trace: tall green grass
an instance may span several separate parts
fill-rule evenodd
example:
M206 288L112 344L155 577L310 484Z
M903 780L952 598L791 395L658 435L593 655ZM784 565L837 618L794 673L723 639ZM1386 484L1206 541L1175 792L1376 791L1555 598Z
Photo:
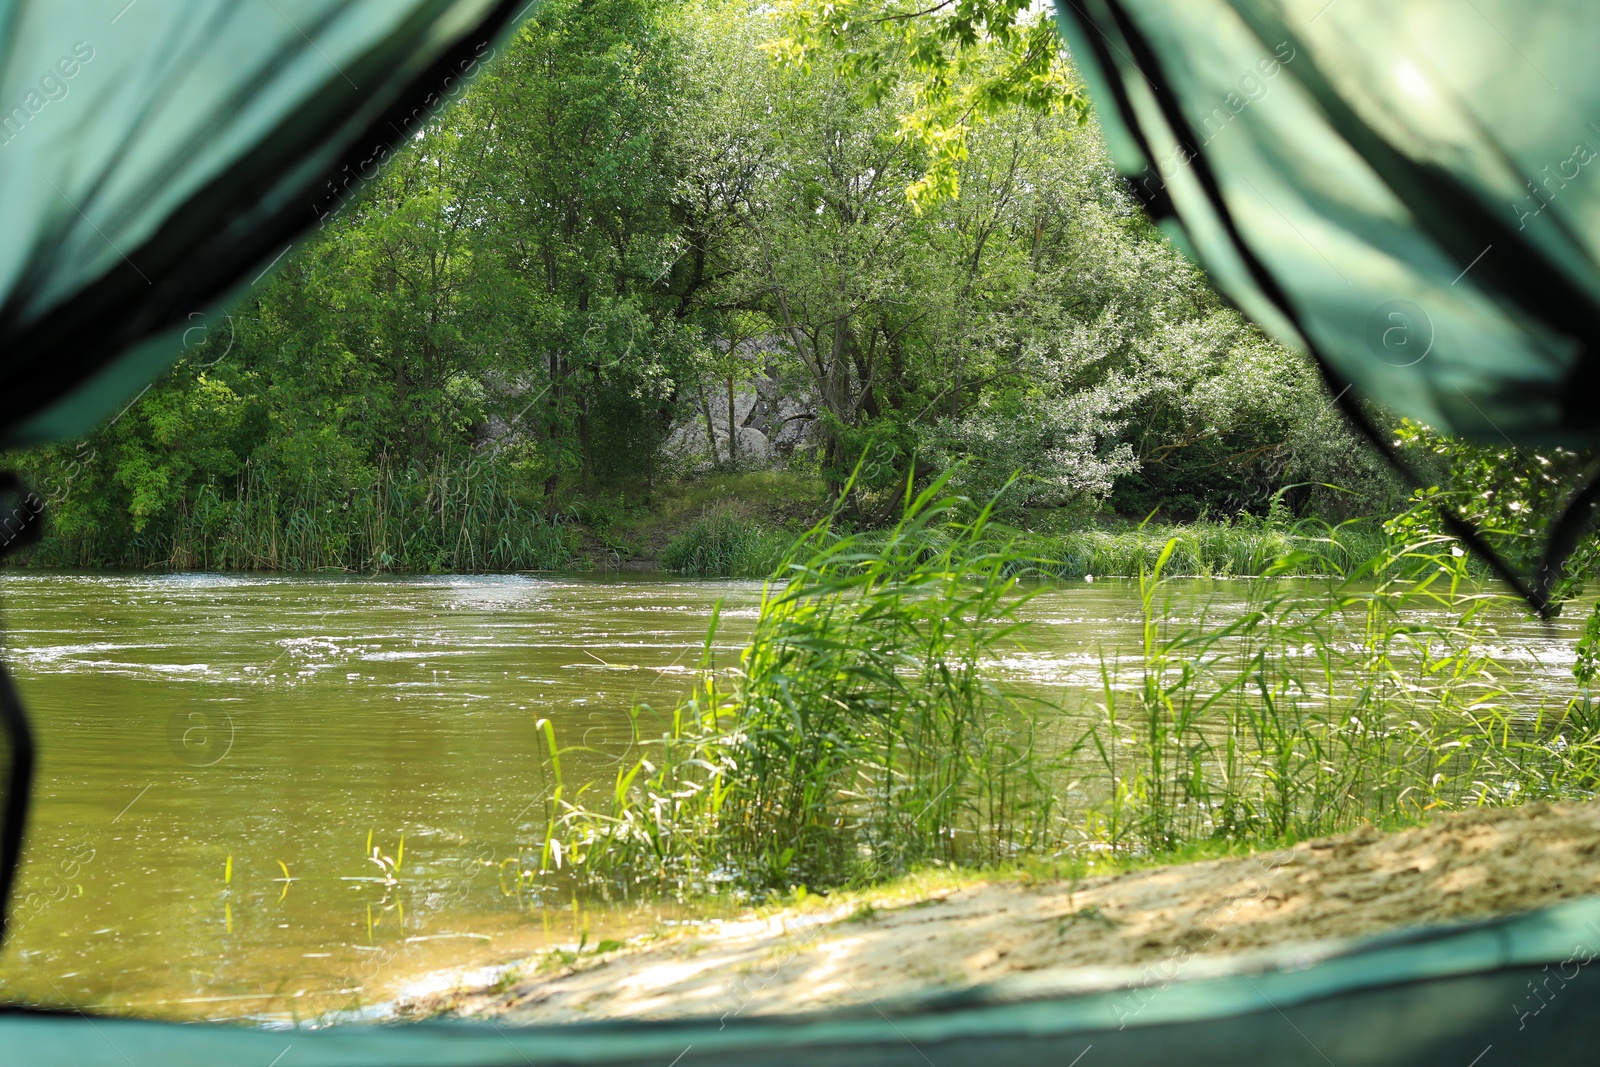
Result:
M766 526L725 509L710 512L669 542L660 557L661 566L668 571L698 577L769 577L778 572L795 540L793 533Z
M370 479L354 485L313 477L293 486L280 485L260 466L248 463L233 485L202 484L179 513L134 533L106 534L93 527L52 532L29 561L37 565L257 571L466 572L558 569L573 562L578 540L575 529L550 520L521 500L512 479L495 465L441 460L430 470L384 463L371 472Z
M1334 576L1350 572L1390 551L1390 538L1377 524L1348 523L1337 526L1304 519L1290 526L1249 525L1240 523L1204 523L1175 527L1142 527L1122 531L1087 529L1054 534L991 530L991 537L1004 539L1013 558L1007 564L1008 574L1045 578L1134 577L1150 570L1164 553L1163 573L1193 577L1243 577L1292 573L1308 576ZM669 543L660 560L665 569L693 576L763 578L776 576L793 535L724 510L705 517ZM859 535L862 544L877 544L885 535L871 531Z
M1349 523L1334 526L1314 520L1302 520L1290 525L1230 523L1199 523L1176 527L1146 527L1117 531L1087 529L1058 534L1030 534L1018 544L1029 558L1016 565L1043 577L1078 578L1086 575L1134 577L1148 572L1161 560L1162 573L1178 576L1230 577L1274 575L1333 576L1352 573L1368 561L1384 556L1392 548L1389 536L1377 524Z
M600 782L568 799L556 783L548 836L587 877L703 888L720 880L758 886L834 885L927 861L991 863L1045 845L1056 824L1047 776L1034 760L1038 709L992 678L987 666L1021 628L1016 613L1027 598L1003 572L1012 554L992 539L987 509L965 519L966 503L944 495L942 479L908 501L899 524L870 543L822 521L792 546L784 564L788 580L768 585L750 644L726 678L712 668L709 638L702 681L664 722L643 708L635 716L640 759L622 770L602 797ZM558 774L560 750L551 734L549 755Z
M1184 605L1166 569L1176 548L1170 545L1140 580L1142 644L1132 662L1103 658L1101 690L1077 749L1080 781L1099 783L1096 799L1083 809L1082 841L1159 853L1203 838L1243 841L1309 837L1370 822L1388 826L1413 822L1433 811L1542 798L1589 797L1600 769L1600 735L1559 708L1524 707L1489 650L1497 640L1490 609L1504 597L1481 589L1448 539L1429 537L1397 544L1319 587L1275 580L1281 573L1301 573L1304 565L1289 557L1250 588L1243 608L1222 616L1203 605Z
M1016 584L1028 557L967 502L940 495L939 483L910 501L894 529L870 536L842 534L823 521L795 544L784 561L786 580L768 585L752 640L733 669L718 672L709 635L698 684L670 715L635 711L636 758L605 783L562 783L557 738L547 723L546 754L558 778L547 802L544 864L595 885L688 894L806 884L816 888L877 879L922 863L990 865L1024 857L1087 853L1155 857L1205 846L1279 842L1371 824L1401 826L1437 811L1538 799L1589 798L1600 784L1600 728L1586 698L1552 707L1524 703L1493 656L1498 595L1482 587L1458 548L1442 537L1395 540L1349 569L1334 537L1278 556L1238 599L1213 605L1171 573L1181 544L1170 538L1140 577L1141 634L1136 648L1102 648L1098 690L1057 704L1025 699L1002 679L997 662L1026 635L1018 613L1031 591ZM1326 573L1321 583L1283 577Z

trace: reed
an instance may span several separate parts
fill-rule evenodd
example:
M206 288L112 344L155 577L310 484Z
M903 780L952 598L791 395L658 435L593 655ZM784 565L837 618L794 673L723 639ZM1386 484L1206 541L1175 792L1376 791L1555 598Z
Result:
M1600 779L1600 734L1575 715L1527 704L1508 686L1508 671L1487 650L1497 642L1490 608L1504 598L1480 587L1459 549L1446 538L1428 536L1392 545L1346 572L1337 560L1324 561L1333 578L1323 585L1281 582L1282 574L1304 573L1305 563L1288 556L1251 586L1244 610L1220 618L1204 604L1185 604L1166 568L1178 547L1172 542L1140 580L1142 644L1130 661L1103 657L1100 691L1074 751L1079 775L1096 799L1083 807L1079 838L1098 847L1160 853L1200 840L1282 841L1335 832L1367 822L1388 826L1417 822L1433 811L1537 799L1588 798Z
M1051 579L1078 578L1086 576L1133 577L1148 571L1165 552L1163 572L1176 577L1250 577L1268 574L1328 577L1353 571L1365 562L1382 556L1390 550L1390 538L1377 524L1352 522L1335 526L1315 520L1302 520L1287 526L1238 523L1202 523L1173 527L1142 526L1127 530L1085 529L1053 534L1006 531L1002 538L1011 556L1006 565L1008 575ZM670 542L660 558L664 569L699 577L774 578L793 535L723 510L703 518ZM878 544L887 534L869 531L859 535L862 544Z
M1336 576L1353 572L1363 564L1390 551L1390 537L1376 524L1351 522L1334 526L1311 518L1288 525L1257 523L1199 523L1175 527L1142 526L1118 531L1087 529L1057 534L1034 534L1020 543L1029 557L1015 565L1039 577L1078 578L1087 575L1133 577L1150 572L1161 559L1162 573L1177 577L1250 577L1266 575Z
M645 708L635 714L639 759L619 771L607 797L593 806L577 796L565 802L558 828L569 862L594 879L663 883L677 892L703 892L719 881L758 887L841 884L885 876L922 862L991 863L1044 846L1055 826L1054 797L1034 739L1041 709L994 680L988 666L1022 629L1016 614L1028 597L1005 572L1011 553L993 534L989 512L949 496L941 479L906 501L901 520L885 536L839 534L828 518L793 543L782 565L788 579L768 584L752 639L734 670L718 673L708 636L699 685L664 721Z
M493 572L560 569L573 561L578 543L577 531L524 503L515 477L495 463L440 459L428 470L384 461L355 483L315 475L286 486L261 465L250 462L232 483L204 482L177 510L137 532L84 527L50 534L30 561L45 566L158 568L173 570L407 572Z
M1025 636L1019 611L1037 586L1017 584L1032 558L981 509L948 495L941 481L907 501L894 529L869 535L841 533L826 519L794 543L764 595L754 635L735 666L719 671L709 633L694 690L667 715L635 709L635 756L611 780L571 788L559 778L561 752L547 723L545 759L554 772L538 877L560 871L603 892L665 892L680 898L864 884L924 865L979 867L1087 856L1137 860L1291 841L1371 823L1387 827L1413 823L1436 811L1539 799L1591 798L1600 784L1600 724L1586 693L1561 707L1529 706L1491 652L1501 597L1483 586L1459 548L1442 536L1393 537L1363 559L1330 531L1279 554L1246 587L1245 603L1214 604L1171 572L1183 544L1173 536L1139 576L1140 637L1135 649L1102 648L1099 686L1090 697L1056 703L1026 699L1003 682L998 661ZM1600 615L1589 642L1600 643Z

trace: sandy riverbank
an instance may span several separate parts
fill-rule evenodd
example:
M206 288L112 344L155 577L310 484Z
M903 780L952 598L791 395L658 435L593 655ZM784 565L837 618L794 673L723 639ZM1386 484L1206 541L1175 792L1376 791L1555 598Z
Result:
M1415 925L1461 921L1526 910L1600 890L1600 804L1536 806L1445 815L1422 827L1387 835L1368 828L1279 851L1074 880L997 880L828 904L733 920L638 941L609 953L534 959L458 987L401 1000L400 1014L493 1017L528 1024L603 1019L782 1013L869 1003L1033 973L1181 964L1202 955L1247 953L1290 942L1322 943Z

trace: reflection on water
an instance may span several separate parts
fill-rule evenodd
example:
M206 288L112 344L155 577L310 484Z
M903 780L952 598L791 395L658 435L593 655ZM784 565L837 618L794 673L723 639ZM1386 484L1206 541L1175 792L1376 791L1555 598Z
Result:
M653 904L599 914L552 887L519 895L513 875L544 830L535 722L552 718L563 742L590 750L569 756L568 779L598 776L623 757L629 740L627 709L641 702L669 708L688 685L715 601L725 601L714 654L731 663L756 617L760 583L640 578L461 577L414 579L9 575L3 578L6 655L37 728L41 762L13 939L0 963L0 999L182 1017L294 1020L378 1002L424 972L509 959L547 944L646 926L667 914ZM1132 582L1051 586L1026 608L1036 628L1004 665L1011 677L1053 697L1098 685L1100 648L1133 650L1140 627ZM1507 612L1500 652L1558 699L1581 614L1550 631ZM1196 581L1181 586L1183 598L1216 614L1239 609L1238 583Z

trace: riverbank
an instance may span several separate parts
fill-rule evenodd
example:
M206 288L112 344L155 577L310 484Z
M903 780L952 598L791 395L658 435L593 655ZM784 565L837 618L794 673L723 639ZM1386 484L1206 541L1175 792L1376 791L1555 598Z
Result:
M715 475L663 488L647 506L586 511L585 545L577 557L583 566L599 569L661 570L686 576L713 578L769 578L781 572L784 555L796 538L828 513L829 503L820 480L777 471ZM1134 577L1153 568L1169 541L1175 546L1164 570L1173 576L1222 577L1261 575L1271 569L1290 575L1326 575L1352 572L1387 549L1390 541L1376 521L1332 525L1315 520L1270 523L1245 516L1233 520L1180 523L1142 522L1106 515L1093 522L1066 529L1034 530L1025 523L996 531L996 542L1008 541L1016 572L1044 578Z
M1038 866L1000 875L926 871L865 893L806 898L794 906L654 932L603 952L556 950L480 975L477 984L436 976L395 1006L401 1018L448 1016L487 1018L518 1024L783 1013L849 1007L1043 974L1113 987L1172 977L1198 957L1235 956L1293 944L1315 947L1413 926L1455 923L1525 911L1600 891L1600 803L1475 810L1439 816L1423 826L1390 834L1368 827L1279 850L1097 876L1084 870L1065 873Z
M713 474L661 484L645 495L592 495L571 499L553 515L486 471L473 476L441 468L430 472L384 470L373 484L358 489L313 487L287 494L251 475L229 499L209 489L179 516L153 522L127 536L50 502L45 541L8 558L7 568L198 572L421 574L550 571L658 571L703 578L765 578L774 576L794 540L830 512L830 498L820 477L784 470ZM1148 523L1107 515L1077 526L1032 528L1026 520L1005 531L1017 571L1041 577L1134 576L1152 567L1169 540L1175 545L1165 570L1175 576L1218 577L1258 575L1270 568L1293 576L1349 572L1384 551L1389 542L1376 520L1331 527L1319 521L1265 522L1246 515L1227 521Z

